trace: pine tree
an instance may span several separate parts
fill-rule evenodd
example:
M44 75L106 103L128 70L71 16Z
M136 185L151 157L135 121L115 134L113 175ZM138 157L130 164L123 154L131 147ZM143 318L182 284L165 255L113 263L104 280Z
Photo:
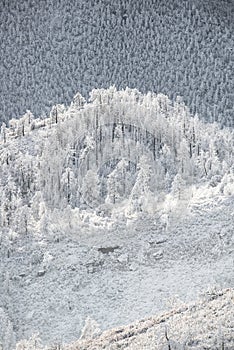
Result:
M175 177L172 184L172 193L175 198L180 200L181 199L183 198L183 192L185 187L185 183L180 173L178 173Z
M1 138L2 138L4 143L6 143L6 125L3 121L1 128Z
M83 180L83 183L81 191L83 199L84 199L85 203L93 207L98 205L100 200L100 183L99 178L96 172L92 170L88 170Z
M142 156L139 163L138 167L138 171L135 184L134 185L130 195L130 211L137 212L141 212L143 209L144 202L146 201L151 191L150 191L151 169L151 168L148 157L144 156Z

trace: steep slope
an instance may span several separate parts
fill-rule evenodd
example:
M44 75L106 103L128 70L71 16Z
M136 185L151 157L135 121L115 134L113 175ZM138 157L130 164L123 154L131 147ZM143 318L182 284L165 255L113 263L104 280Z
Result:
M78 92L68 109L61 105L53 106L49 118L42 120L33 118L32 114L28 112L19 120L11 120L9 128L1 127L1 181L0 185L3 195L1 199L1 226L27 231L27 219L24 220L25 226L18 220L18 216L26 215L25 209L37 225L39 218L39 212L44 205L48 209L76 209L96 211L98 215L116 211L118 207L125 212L121 206L126 204L126 215L134 215L142 210L154 212L155 208L169 195L180 199L187 196L183 191L199 184L208 184L224 194L232 194L233 172L233 146L234 142L233 131L226 128L220 129L217 124L204 124L197 118L192 117L184 103L179 98L173 103L163 94L156 95L151 93L143 95L136 90L127 89L119 92L113 87L107 90L101 89L92 91L89 104Z
M233 16L234 12L233 1L225 0L182 0L166 0L162 1L146 0L139 2L132 0L120 0L116 1L104 0L55 1L47 0L43 2L34 0L1 1L0 22L1 77L0 94L2 98L0 106L0 119L7 120L22 115L29 109L37 116L44 115L57 103L69 103L77 90L87 97L90 90L115 84L118 89L129 87L136 88L145 93L149 91L164 93L174 100L177 95L181 95L193 114L198 113L201 118L210 121L217 120L226 125L233 125Z
M101 89L92 91L89 104L77 93L68 109L61 105L54 106L48 118L35 120L29 112L20 119L10 121L10 128L1 128L0 151L0 234L1 252L0 279L0 337L4 350L13 349L15 342L39 332L44 344L71 342L79 338L86 318L91 317L99 323L102 330L128 323L164 310L168 310L168 304L175 296L185 302L196 299L211 288L233 288L233 219L234 207L233 130L226 128L220 129L217 124L209 124L192 117L183 102L178 98L173 104L166 95L142 94L135 90L118 91L113 87L107 90Z
M165 349L181 350L185 348L188 349L220 349L224 348L228 350L233 349L234 343L233 335L234 331L233 315L234 309L234 297L233 290L215 291L201 301L192 304L182 305L167 313L163 313L158 316L142 320L126 327L118 328L105 332L98 338L94 340L81 340L63 348L64 349L74 350L105 349L111 350L118 349L134 349L139 350L143 349L152 350L156 349L160 350ZM89 336L87 327L87 336Z

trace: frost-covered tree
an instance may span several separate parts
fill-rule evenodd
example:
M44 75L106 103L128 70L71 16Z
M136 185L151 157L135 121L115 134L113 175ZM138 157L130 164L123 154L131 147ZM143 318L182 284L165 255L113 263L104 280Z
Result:
M119 175L117 170L115 168L115 170L111 172L108 176L107 181L107 192L106 203L110 203L115 204L119 197L118 186L118 179Z
M96 172L92 170L88 170L83 180L83 184L81 190L82 196L84 201L89 205L94 206L100 204L99 202L100 198L100 181L98 176Z
M4 143L6 142L6 125L3 121L1 128L1 137Z
M0 332L0 346L2 346L2 349L5 350L9 350L13 348L15 344L15 340L12 323L6 313L2 307L0 307L0 325L1 323Z
M97 322L91 318L89 317L87 318L86 318L84 327L83 328L79 339L81 340L84 339L93 339L99 335L100 335L101 331Z
M175 177L172 183L172 192L173 196L177 199L182 199L183 197L183 192L185 188L185 182L180 173L178 173Z
M25 135L17 135L17 122L13 121L10 127L6 128L7 142L1 141L0 146L0 187L2 194L0 198L0 225L14 231L27 232L29 228L46 227L41 219L45 218L44 223L49 222L51 212L56 209L61 210L69 206L71 210L82 205L95 208L102 203L121 204L128 198L137 212L145 209L147 201L151 202L151 198L161 198L172 191L178 197L182 196L179 191L178 176L182 176L184 188L197 182L208 182L212 186L221 186L222 177L229 172L233 162L233 131L227 128L221 128L216 124L203 123L197 116L192 117L185 106L183 100L178 98L174 104L167 96L150 93L145 95L134 89L127 89L118 91L114 86L109 89L98 89L91 92L91 100L86 102L78 95L82 101L82 108L73 102L70 107L57 108L57 121L51 122L51 115L43 120L34 118L34 128L30 128L29 113L25 121ZM48 212L45 216L38 208L42 205ZM25 222L26 211L29 216ZM27 223L22 226L20 231L21 222Z
M146 156L142 156L139 163L138 167L138 171L135 184L134 185L129 198L130 202L129 204L131 209L129 210L135 212L139 212L143 210L143 206L147 200L150 193L150 184L151 172L151 168L148 157Z

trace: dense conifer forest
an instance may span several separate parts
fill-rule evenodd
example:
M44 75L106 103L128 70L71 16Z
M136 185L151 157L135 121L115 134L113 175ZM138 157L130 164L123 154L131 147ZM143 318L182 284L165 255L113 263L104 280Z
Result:
M93 88L106 88L115 84L118 89L127 87L135 88L145 93L149 91L165 94L174 101L178 95L182 96L193 115L197 114L206 121L218 121L223 124L233 126L233 50L234 2L227 0L181 0L160 1L148 0L139 1L131 0L99 0L43 1L29 0L3 0L1 4L0 19L1 82L0 89L1 100L0 109L0 118L4 121L22 116L28 110L38 117L46 115L54 104L68 104L77 91L86 97Z

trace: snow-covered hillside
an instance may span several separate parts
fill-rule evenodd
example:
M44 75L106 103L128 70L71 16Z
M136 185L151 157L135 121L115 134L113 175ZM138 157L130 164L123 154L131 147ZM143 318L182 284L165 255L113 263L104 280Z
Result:
M118 89L128 86L144 92L150 91L167 94L174 101L177 95L181 95L193 114L198 113L201 118L210 121L215 120L227 125L233 125L233 44L234 2L230 0L118 0L114 1L108 0L58 0L2 0L0 6L0 47L1 57L0 74L1 78L0 91L1 100L0 109L0 120L7 120L24 114L26 110L30 110L37 116L44 115L57 103L69 103L72 97L79 90L86 98L90 90L115 84Z
M67 346L62 347L62 349L73 350L78 350L105 349L112 350L117 349L140 350L144 349L151 350L158 350L171 349L175 350L192 349L223 349L232 350L234 346L233 330L234 330L233 318L234 306L234 295L232 290L228 289L223 291L214 291L198 302L194 303L177 305L173 310L147 319L143 319L134 324L104 332L101 336L97 337L98 327L93 321L87 320L82 336L81 340ZM27 343L23 343L19 346L19 350L23 349ZM35 344L36 337L30 343Z
M150 218L143 216L124 225L121 222L111 229L93 228L88 223L82 227L73 227L73 233L58 227L55 233L21 236L12 240L10 257L4 256L1 269L5 278L2 293L5 297L2 301L8 320L1 318L2 324L8 325L3 328L2 341L8 344L9 339L21 340L38 333L44 344L62 344L77 340L80 336L86 320L89 317L97 322L101 330L127 324L144 317L153 315L179 305L213 293L220 288L234 288L233 261L233 225L234 199L224 199L219 197L205 204L201 198L183 210L183 214L174 214L167 229L163 229L162 220L158 217ZM222 322L230 322L224 318L215 320L226 332L228 327ZM218 326L215 326L215 333L218 334ZM192 324L191 333L196 332ZM233 308L228 311L233 315ZM230 333L234 325L230 325ZM184 336L177 338L183 340Z
M216 123L209 124L191 116L188 109L180 98L173 103L166 95L149 93L145 95L130 89L119 91L112 87L91 91L89 103L80 94L76 94L70 106L57 105L53 107L48 118L35 119L29 111L19 120L11 119L8 129L4 124L1 129L0 150L0 240L1 244L0 287L0 339L4 350L12 349L15 343L38 332L44 344L66 343L77 340L80 336L86 319L90 317L98 322L102 330L128 323L170 308L175 301L189 302L210 290L234 287L233 273L234 187L233 151L234 131L227 128L220 129Z
M203 124L197 117L193 118L182 101L178 98L173 104L164 94L155 95L150 93L143 95L136 90L127 89L119 92L112 86L109 90L100 89L91 91L89 104L78 92L69 108L59 105L52 107L49 119L34 119L29 111L19 120L12 120L8 129L4 124L1 129L0 170L2 195L0 201L1 208L0 225L27 234L30 219L33 220L32 230L37 230L43 216L45 222L44 226L48 225L48 210L66 211L66 217L75 217L78 223L83 220L81 211L90 212L105 217L122 215L133 218L137 213L144 211L152 214L166 201L171 203L173 199L190 199L197 186L206 185L215 192L226 195L233 195L233 129L220 129L217 124Z

